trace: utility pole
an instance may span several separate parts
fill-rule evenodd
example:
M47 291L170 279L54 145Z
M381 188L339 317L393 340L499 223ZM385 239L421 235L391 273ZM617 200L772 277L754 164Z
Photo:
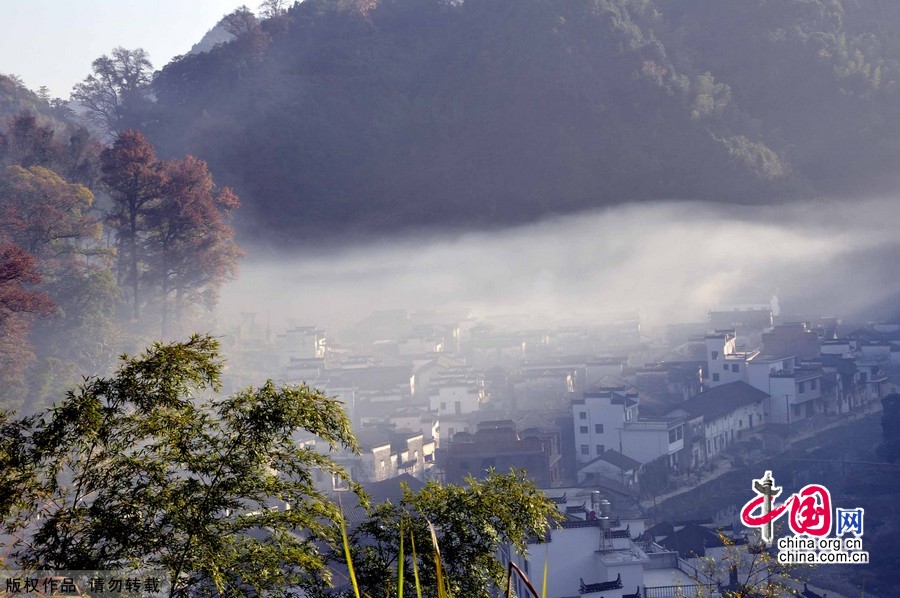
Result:
M791 439L790 414L789 395L785 394L786 415L787 421L787 433L788 443Z

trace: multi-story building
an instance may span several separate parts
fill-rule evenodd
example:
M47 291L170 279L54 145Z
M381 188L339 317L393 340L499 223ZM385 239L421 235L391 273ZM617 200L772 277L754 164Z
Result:
M572 402L575 454L577 463L584 464L605 453L607 449L616 450L642 463L646 463L662 456L668 456L672 465L676 464L678 452L683 448L684 420L679 417L644 418L638 416L638 396L635 391L624 388L613 388L587 392Z
M478 423L475 433L457 433L445 454L442 465L447 483L462 483L467 475L482 477L492 468L504 474L511 469L521 469L539 485L549 487L557 485L561 478L561 457L559 447L559 431L549 427L542 429L530 428L519 432L512 420L495 420Z

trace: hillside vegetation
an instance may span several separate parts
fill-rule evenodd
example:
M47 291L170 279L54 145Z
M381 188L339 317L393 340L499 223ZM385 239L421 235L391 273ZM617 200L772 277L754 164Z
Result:
M880 192L890 188L900 152L899 37L891 24L900 22L900 5L886 0L801 0L724 2L713 0L308 0L265 20L242 19L235 41L174 60L157 73L153 84L156 101L142 113L143 129L164 155L195 154L209 162L213 174L244 196L244 233L264 229L282 242L317 240L343 231L378 235L403 228L440 225L489 227L624 202L687 198L740 203L765 203L793 198Z

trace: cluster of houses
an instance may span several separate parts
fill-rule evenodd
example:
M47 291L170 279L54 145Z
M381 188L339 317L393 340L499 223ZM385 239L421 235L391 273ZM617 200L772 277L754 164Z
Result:
M847 327L830 318L795 320L778 317L777 306L766 304L712 310L708 322L670 326L648 336L634 314L624 314L603 325L534 330L516 328L505 322L476 320L467 314L377 312L335 341L318 327L293 326L279 334L253 334L252 323L225 341L235 363L246 364L227 373L234 386L246 384L244 377L265 375L282 382L306 384L342 401L356 433L361 453L335 456L356 483L375 488L400 478L460 483L468 476L482 477L492 470L523 469L559 507L567 521L550 531L549 542L527 558L509 552L501 556L528 572L541 570L545 556L553 565L549 596L597 595L607 597L693 595L705 584L728 585L728 574L701 572L702 558L728 548L718 528L704 521L650 526L637 495L647 492L641 479L651 467L682 475L702 471L746 446L758 451L782 451L793 437L874 407L896 387L900 370L900 325L886 324ZM322 491L337 493L347 489L343 482L320 472L316 481ZM743 536L736 532L727 543L742 544ZM316 448L315 438L297 438Z
M900 326L889 324L845 328L829 317L799 322L779 321L775 303L716 308L705 323L671 326L655 336L645 335L635 314L624 314L602 326L564 327L554 330L516 330L503 323L479 321L464 313L408 313L400 311L376 312L335 343L320 327L296 326L262 339L245 330L234 335L230 349L255 380L263 374L282 382L307 384L343 402L359 441L362 454L340 456L355 481L376 482L402 474L453 482L491 470L525 469L538 484L550 488L607 478L636 488L647 464L662 460L673 473L703 470L741 444L779 451L794 436L853 412L869 410L896 386L892 378L900 366ZM238 369L229 372L236 387L245 384Z

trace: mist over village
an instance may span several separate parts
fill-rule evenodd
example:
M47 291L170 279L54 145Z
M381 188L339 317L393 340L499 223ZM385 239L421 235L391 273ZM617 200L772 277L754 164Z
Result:
M3 596L187 596L648 598L900 596L896 580L900 439L900 178L900 4L870 0L787 0L781 3L692 0L267 0L258 7L137 1L113 7L11 0L0 53L0 587ZM66 41L74 28L93 35L50 64L36 48Z

